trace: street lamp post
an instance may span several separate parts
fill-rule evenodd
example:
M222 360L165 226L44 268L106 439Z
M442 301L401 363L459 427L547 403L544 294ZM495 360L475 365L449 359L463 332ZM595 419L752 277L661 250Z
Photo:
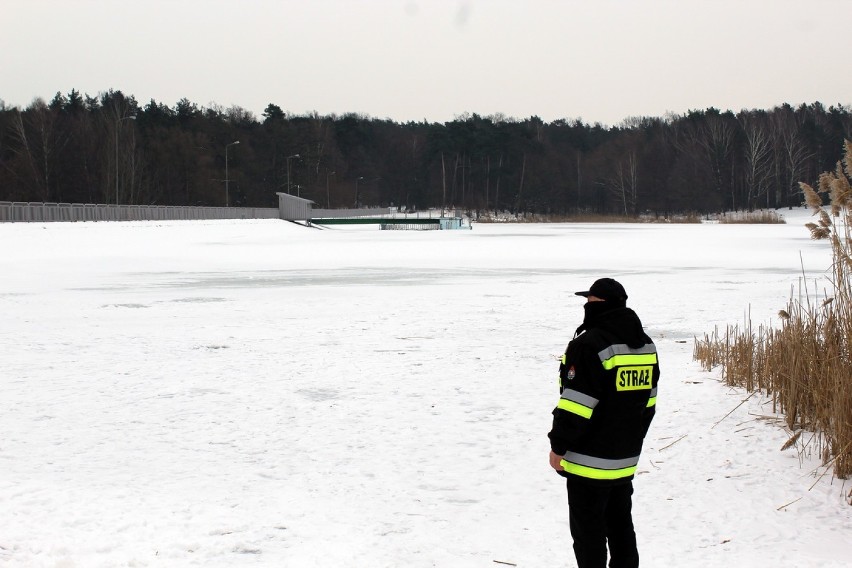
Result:
M137 116L133 115L123 117L116 119L115 136L115 166L116 170L115 181L115 202L117 206L119 202L119 175L118 152L118 140L119 142L118 134L120 122L124 120L135 120Z
M293 158L298 158L300 157L299 153L286 157L287 169L287 193L290 194L290 159Z
M354 205L356 209L359 207L359 199L358 182L364 178L365 177L361 176L357 178L356 177L355 186L355 203Z
M228 161L228 149L230 146L239 144L240 142L237 140L226 145L225 150L225 183L226 203L226 207L229 207L229 184Z
M330 201L329 182L329 177L334 175L337 173L335 172L327 172L326 180L327 200L327 208L330 209Z

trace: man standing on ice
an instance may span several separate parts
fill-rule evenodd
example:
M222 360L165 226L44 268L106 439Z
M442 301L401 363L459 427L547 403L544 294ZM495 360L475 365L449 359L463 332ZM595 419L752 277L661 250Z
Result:
M635 312L626 306L627 295L622 285L611 278L603 278L594 282L589 290L575 293L586 298L584 322L579 326L562 359L559 371L560 400L553 412L553 425L549 436L551 445L550 466L567 479L570 530L574 543L573 547L579 568L605 568L609 548L611 568L638 567L639 559L631 512L633 487L632 482L638 463L643 441L655 413L659 368L656 349Z

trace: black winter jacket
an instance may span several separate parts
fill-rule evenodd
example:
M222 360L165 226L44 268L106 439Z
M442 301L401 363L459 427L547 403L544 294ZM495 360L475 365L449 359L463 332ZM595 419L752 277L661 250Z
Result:
M561 464L567 475L577 476L597 484L610 484L630 481L635 473L644 439L655 413L656 396L660 372L655 345L644 331L640 320L633 310L625 307L610 307L602 302L596 306L587 305L587 317L577 336L569 343L560 366L560 400L553 412L553 426L549 436L553 452L563 457Z

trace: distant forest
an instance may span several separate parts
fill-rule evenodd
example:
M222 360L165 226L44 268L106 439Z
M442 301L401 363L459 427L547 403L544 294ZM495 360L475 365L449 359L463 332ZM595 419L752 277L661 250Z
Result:
M23 110L0 103L0 201L276 207L276 192L286 192L315 201L318 207L397 206L420 209L445 206L465 209L560 214L583 212L635 215L648 212L660 215L685 212L702 213L798 205L803 201L798 181L814 184L822 171L834 170L845 139L852 138L852 108L815 103L795 108L785 103L770 110L721 111L715 108L662 117L636 117L612 127L566 119L546 123L535 116L525 119L465 114L448 123L398 122L355 114L322 116L288 114L270 103L259 118L241 107L201 107L183 98L173 108L152 100L144 106L120 91L111 90L92 97L73 90L47 101L37 99Z

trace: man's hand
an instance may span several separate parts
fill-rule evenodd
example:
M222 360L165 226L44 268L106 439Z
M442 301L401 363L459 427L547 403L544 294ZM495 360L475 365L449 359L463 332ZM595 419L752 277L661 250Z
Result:
M550 466L555 470L559 472L563 472L564 471L560 463L563 458L552 451L551 450L549 458Z

